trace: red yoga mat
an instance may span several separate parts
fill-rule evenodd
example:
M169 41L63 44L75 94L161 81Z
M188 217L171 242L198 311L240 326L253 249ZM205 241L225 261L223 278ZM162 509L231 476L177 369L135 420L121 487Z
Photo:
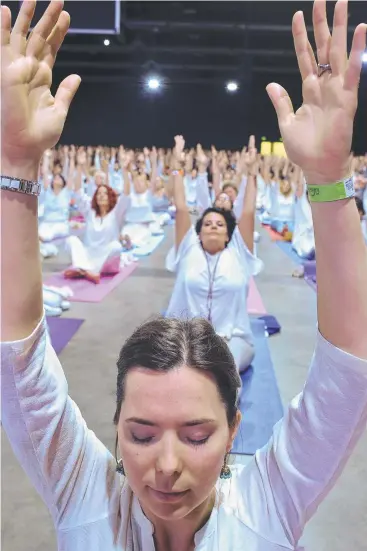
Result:
M263 225L263 228L266 230L270 237L272 241L285 241L285 239L279 234L275 231L269 226Z

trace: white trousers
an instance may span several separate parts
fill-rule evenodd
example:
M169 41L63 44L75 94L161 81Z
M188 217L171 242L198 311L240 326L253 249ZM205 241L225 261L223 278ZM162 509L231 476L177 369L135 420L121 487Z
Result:
M67 243L71 256L72 264L72 268L84 270L94 274L111 274L118 273L120 269L121 244L116 241L112 241L102 248L86 247L77 236L69 236Z
M39 236L42 240L47 242L53 240L57 238L63 238L69 235L69 222L41 222L39 226Z
M248 369L253 361L255 354L255 349L253 344L249 343L244 339L242 337L234 336L227 343L232 354L234 358L237 368L240 373Z

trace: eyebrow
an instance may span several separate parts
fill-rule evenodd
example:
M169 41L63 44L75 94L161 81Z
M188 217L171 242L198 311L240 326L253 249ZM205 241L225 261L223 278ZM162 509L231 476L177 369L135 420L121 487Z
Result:
M204 418L200 418L202 419L195 419L187 422L183 424L183 426L188 427L189 427L210 423L212 424L216 422L215 421L214 419ZM135 423L147 426L153 426L151 427L157 426L156 424L148 420L139 418L137 417L131 417L126 420L127 423Z

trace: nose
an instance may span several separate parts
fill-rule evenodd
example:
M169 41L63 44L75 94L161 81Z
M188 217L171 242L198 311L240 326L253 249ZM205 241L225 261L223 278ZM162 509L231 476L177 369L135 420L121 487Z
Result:
M181 460L179 454L178 446L173 439L166 440L168 441L163 442L161 447L159 453L156 465L156 470L160 473L167 477L168 477L181 472Z

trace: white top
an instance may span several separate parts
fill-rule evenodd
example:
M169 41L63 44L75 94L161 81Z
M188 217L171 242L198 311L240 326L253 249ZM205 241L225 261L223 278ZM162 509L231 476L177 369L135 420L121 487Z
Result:
M109 173L110 183L111 187L120 195L123 191L124 182L122 172L121 170L116 171L112 169Z
M217 501L208 522L195 536L196 551L282 551L299 549L298 543L305 525L336 481L365 427L367 415L367 362L339 350L318 335L316 349L304 390L292 402L284 418L275 426L273 436L268 445L260 450L246 467L232 468L233 476L228 480L219 480L217 484ZM50 343L44 318L32 335L24 341L2 344L2 422L16 456L49 509L57 532L58 548L63 551L154 551L153 527L144 515L138 501L132 494L127 481L116 473L113 456L87 427L77 406L68 395L68 387L61 365Z
M43 222L53 223L60 222L67 222L69 218L69 213L71 193L69 189L65 187L57 194L55 194L50 185L45 191L43 197L44 213L43 218Z
M152 209L151 194L150 189L142 193L136 193L136 192L132 183L130 196L131 202L126 214L126 222L131 223L149 223L155 221L154 215Z
M234 230L232 238L225 250L215 255L210 255L204 252L194 228L192 226L182 241L177 252L173 248L165 261L168 270L176 272L176 281L168 308L166 312L167 317L189 318L198 317L208 317L208 300L209 282L215 272L213 287L213 299L211 303L212 324L218 334L229 339L233 336L241 336L249 342L253 341L247 309L247 300L250 278L260 272L263 266L263 262L251 254L241 236L238 227Z
M306 192L306 186L304 186L304 191L301 197L296 199L294 213L295 211L295 220L292 240L292 244L296 251L307 251L315 248L315 243L313 223L311 207L307 199Z
M283 221L294 221L295 195L292 190L289 195L285 196L280 192L279 184L274 184L276 193L273 197L274 203L272 204L271 211L272 218Z
M196 198L197 178L193 179L191 175L185 175L183 181L184 183L185 193L187 204L192 205L196 204Z
M96 214L95 210L91 206L91 198L81 190L77 193L78 207L86 221L86 227L84 241L87 246L96 250L100 250L103 254L107 245L113 241L119 241L119 236L123 223L125 214L130 202L129 197L123 194L120 195L115 206L107 215L102 218Z

